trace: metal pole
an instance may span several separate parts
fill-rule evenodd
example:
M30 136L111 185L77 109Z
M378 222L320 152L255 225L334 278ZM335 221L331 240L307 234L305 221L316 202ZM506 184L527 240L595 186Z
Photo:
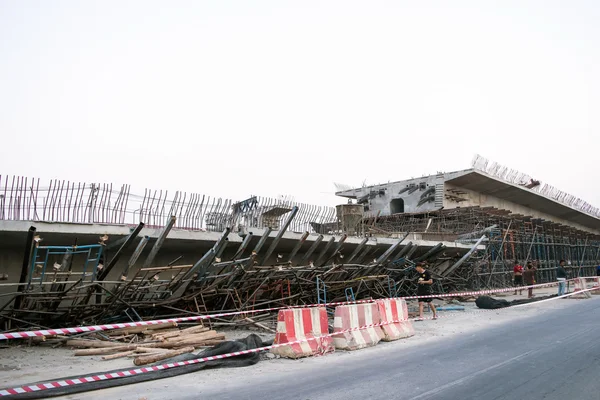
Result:
M390 256L408 236L409 235L408 231L404 236L404 237L389 247L376 261L375 265L378 265L386 261Z
M248 233L244 238L240 246L232 258L232 260L236 260L241 257L247 248L249 244L253 237L253 233Z
M301 264L303 264L307 261L308 261L310 257L319 245L323 239L324 237L323 235L319 235L315 241L311 246L307 252L305 254L301 261Z
M306 231L301 237L300 239L290 254L287 261L291 263L293 259L296 255L309 235L309 231Z
M201 278L204 274L199 271L206 265L211 263L216 255L218 249L222 246L224 241L226 241L228 236L230 232L230 228L226 228L222 234L220 238L213 246L201 259L197 261L195 265L191 268L188 271L179 281L177 288L186 280L192 277L195 272L198 271L198 276L197 280ZM174 289L173 292L176 290L178 289Z
M529 261L529 257L533 246L534 245L537 233L537 225L536 228L534 230L532 237L532 241L529 247L527 255L525 261L525 265Z
M459 267L476 251L478 247L481 243L486 237L484 234L476 243L463 257L447 270L446 270L444 275L447 276L449 275L455 270Z
M299 208L298 206L294 206L286 219L285 223L280 228L278 233L259 264L263 265L267 262L269 257L273 254L279 242L292 221L298 212Z
M364 238L361 242L355 249L345 263L347 264L352 262L352 260L354 260L359 253L366 244L368 242L368 238Z
M408 253L408 251L412 248L413 244L412 242L408 242L401 250L396 256L394 261L396 261L403 257L404 255Z
M436 253L443 250L445 248L443 244L444 243L438 243L437 245L432 248L423 255L414 260L416 262L425 261Z
M116 264L125 250L131 246L143 228L145 223L139 223L137 227L132 231L125 241L111 259L108 264L100 274L97 280L102 282L106 278L112 269Z
M580 277L581 277L581 272L582 266L584 262L585 257L585 253L587 246L588 241L588 237L586 237L586 238L583 251L582 254L581 262L579 268L578 267L578 272L577 276Z
M323 264L324 265L326 264L336 256L340 251L344 243L348 236L347 234L344 234L339 240L332 254Z
M513 221L511 220L510 219L507 229L505 230L498 254L494 261L493 265L492 263L492 268L490 272L490 278L488 281L488 286L490 285L491 281L492 274L495 270L496 265L500 256L504 260L504 245L506 241L508 235ZM504 265L504 261L503 262Z
M28 271L30 262L31 254L34 244L34 237L37 229L33 226L31 226L28 231L25 247L22 266L21 273L19 280L19 285L17 290L20 294L15 298L14 309L20 309L22 303L23 293L25 289L25 285L24 285L27 280Z
M259 252L262 248L266 242L272 230L270 227L267 227L261 238L255 247L252 252L253 254L258 255Z
M335 241L335 237L332 236L326 245L317 258L316 262L313 264L318 267L325 256L327 252L333 244Z
M138 244L138 245L128 261L127 265L122 274L122 279L127 277L130 268L133 267L142 253L145 247L149 241L149 236L146 235L141 238Z
M162 246L165 240L176 221L176 216L171 216L167 225L163 229L157 240L154 245L141 268L146 268L150 267L154 260L158 252Z

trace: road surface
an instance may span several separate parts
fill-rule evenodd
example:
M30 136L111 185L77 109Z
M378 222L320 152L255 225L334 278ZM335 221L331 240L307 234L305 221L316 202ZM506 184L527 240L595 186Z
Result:
M243 399L278 400L331 400L366 399L405 400L445 399L526 400L600 399L600 295L588 300L561 299L538 305L462 316L464 325L491 319L497 322L490 328L471 330L465 334L414 343L418 336L408 341L384 343L369 349L295 361L264 362L251 367L209 371L145 383L67 396L64 399L189 399L232 400ZM416 323L417 335L432 324L449 322L442 320Z
M527 319L480 331L476 335L441 341L396 352L390 352L377 359L367 359L358 364L345 365L342 360L336 365L315 366L310 372L281 380L277 376L267 377L254 385L220 391L216 390L185 395L180 398L233 399L315 399L343 400L352 399L408 399L412 400L441 399L531 400L596 399L600 399L600 297L585 301L555 300L561 302L572 302L567 308L552 311Z

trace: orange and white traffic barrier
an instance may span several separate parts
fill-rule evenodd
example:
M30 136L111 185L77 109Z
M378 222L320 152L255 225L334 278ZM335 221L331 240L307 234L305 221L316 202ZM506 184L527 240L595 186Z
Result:
M591 293L587 290L586 279L584 278L575 278L574 280L573 278L574 288L574 292L582 292L580 293L575 294L570 298L581 299L589 298L591 297Z
M404 299L395 298L393 299L381 299L376 301L380 317L380 323L386 323L392 321L402 321L382 325L382 329L384 336L382 340L385 341L392 341L413 336L414 336L415 332L412 322L408 320L408 308Z
M280 310L278 316L277 329L274 344L283 344L293 342L288 346L275 347L270 351L280 356L293 359L310 356L323 354L334 351L333 341L329 335L327 313L325 307L315 307L311 308L301 308Z
M381 326L374 326L361 330L347 331L350 329L365 326L380 324L381 318L376 303L362 304L337 306L335 310L334 321L334 329L333 342L336 349L347 350L355 350L367 347L374 346L380 342L385 336L382 330ZM341 333L336 335L336 331Z
M600 295L600 276L598 276L596 277L587 278L588 286L591 285L590 287L593 288L598 288L589 292L593 295Z

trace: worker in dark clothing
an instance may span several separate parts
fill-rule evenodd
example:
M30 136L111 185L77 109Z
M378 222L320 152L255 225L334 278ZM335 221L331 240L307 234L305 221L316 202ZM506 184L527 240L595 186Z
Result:
M430 296L432 291L433 280L430 272L425 269L426 265L425 261L417 264L416 269L419 275L417 283L417 296ZM427 303L433 314L433 319L437 319L437 314L435 306L432 303L432 297L427 297L418 299L419 309L419 318L423 320L424 305Z
M535 285L536 283L536 273L537 269L533 266L532 262L528 262L527 264L527 268L524 272L523 275L525 283L528 286ZM528 298L530 298L534 297L533 294L533 288L529 286L528 291Z
M515 288L522 286L523 286L523 266L520 265L518 261L515 260L513 270L513 281ZM519 295L521 295L523 290L519 290ZM514 295L517 295L517 290L515 289Z
M598 266L597 267L597 276L600 276L600 265Z
M558 295L561 296L565 294L566 283L567 273L565 268L565 264L566 264L565 260L560 260L559 265L556 270L556 278L559 283L558 286Z

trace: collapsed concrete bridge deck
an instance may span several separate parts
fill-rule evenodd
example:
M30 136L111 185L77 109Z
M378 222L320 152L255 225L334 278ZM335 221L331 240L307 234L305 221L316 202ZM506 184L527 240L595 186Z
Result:
M161 305L182 311L192 303L197 311L240 309L268 304L293 304L319 301L322 297L337 298L348 295L348 288L353 297L373 295L373 290L380 295L394 296L399 288L391 273L404 277L404 270L418 260L434 259L438 265L458 260L474 246L443 239L445 235L412 233L390 238L367 238L284 231L273 231L269 228L250 228L235 232L208 232L163 228L134 227L126 225L55 223L28 221L0 221L0 269L6 279L0 283L1 306L5 317L24 314L35 315L34 320L56 323L63 320L106 318L106 309L111 308L111 314L119 314L123 308L134 308L139 311ZM102 259L97 261L93 270L75 267L75 254L69 262L69 271L65 272L64 254L83 246L97 243L103 250ZM35 248L44 249L46 244L56 247L64 246L64 252L41 261L39 255L26 263L25 273L29 278L23 281L23 251L26 246L28 230L32 226L36 228ZM112 259L128 238L143 243L146 249L137 254L133 246L120 253L120 258L102 278L102 267ZM153 257L152 262L137 263L137 257ZM21 296L24 300L17 308L11 303ZM161 252L152 254L158 246ZM129 266L135 254L136 260Z

